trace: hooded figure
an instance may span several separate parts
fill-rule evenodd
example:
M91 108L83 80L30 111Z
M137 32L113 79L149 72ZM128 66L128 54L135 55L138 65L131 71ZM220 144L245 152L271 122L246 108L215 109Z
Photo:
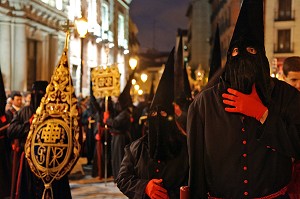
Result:
M244 1L236 25L229 47L227 55L227 61L225 65L225 71L223 75L225 82L229 84L230 87L246 94L251 94L252 86L255 82L255 84L258 95L265 105L269 103L271 96L271 81L269 63L265 53L264 40L264 36L263 3L259 0L254 0L250 1Z
M286 83L270 77L268 60L265 54L263 22L263 0L244 0L242 6L228 52L227 61L219 83L208 88L199 93L189 108L187 126L190 175L189 179L190 199L211 198L288 198L287 185L291 179L292 167L292 158L300 159L300 93Z
M10 153L10 145L6 135L7 129L9 125L9 122L5 113L6 100L6 96L3 79L2 76L1 67L0 70L0 155L0 188L1 186L0 193L0 198L10 197L10 169L8 168L11 168L10 163L10 157L9 159Z
M24 159L24 147L26 140L28 134L30 129L31 121L35 112L37 108L40 104L42 98L45 94L48 83L47 81L37 81L33 83L31 93L32 97L30 106L26 106L22 108L18 111L13 119L10 124L7 134L10 139L14 140L13 148L12 173L11 198L31 198L38 197L36 196L42 193L42 189L38 190L32 187L37 187L35 183L40 183L41 187L43 187L41 180L32 180L36 178L30 171L29 167ZM35 186L28 186L33 184ZM34 183L31 182L34 181Z
M42 97L45 95L46 91L46 90L48 83L47 81L35 81L32 86L31 98L30 105L34 111L39 107Z
M180 71L175 76L175 97L174 102L175 114L176 122L179 128L183 134L186 134L186 127L187 111L189 106L192 101L192 94L186 68L186 65L184 64L183 55L183 47L182 34L180 34L179 44L178 47L177 51L175 72L176 74L176 69ZM177 76L177 81L176 79Z
M148 116L149 128L148 139L149 137L149 153L151 158L156 159L162 159L164 160L171 157L177 153L181 146L176 146L177 144L176 136L180 134L176 126L175 120L175 116L173 104L174 98L174 87L171 85L174 85L174 48L170 54L163 73L158 86L150 107Z
M121 165L118 177L116 181L119 188L127 197L139 199L142 198L155 198L155 195L160 195L161 198L179 199L179 191L180 187L187 184L188 168L186 141L186 137L180 132L176 125L175 120L173 103L174 99L174 48L170 54L149 110L148 118L149 128L149 132L145 135L132 143L125 148L125 155Z
M132 85L132 80L134 76L135 72L135 69L130 75L124 88L121 94L120 95L119 94L118 101L120 105L122 110L124 110L129 107L132 107L133 105L132 99L130 94L130 90Z
M133 122L132 116L133 106L131 97L130 93L131 85L131 80L134 78L134 70L129 77L125 86L121 94L119 95L117 104L119 104L121 108L120 112L114 118L110 117L106 120L106 122L110 130L112 137L111 143L112 165L112 171L114 180L116 180L120 167L120 165L124 155L124 149L126 145L130 143L132 138L131 135L132 122Z
M208 82L202 90L204 90L213 86L219 83L220 77L223 73L224 72L224 68L222 68L221 49L220 44L220 40L219 27L218 25L215 34L214 42L213 47L210 64L210 69L208 78Z

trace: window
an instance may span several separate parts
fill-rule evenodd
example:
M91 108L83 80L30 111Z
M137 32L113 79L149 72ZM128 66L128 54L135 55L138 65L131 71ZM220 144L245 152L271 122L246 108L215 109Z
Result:
M72 66L72 70L71 74L73 86L75 89L76 91L77 77L76 73L77 75L78 65L74 65Z
M279 53L290 52L291 52L291 30L289 29L285 29L287 30L278 30L278 43L277 50Z
M103 4L101 8L101 12L102 24L102 38L103 40L108 39L108 34L107 36L109 29L109 20L108 5L104 4Z
M277 15L278 20L288 20L292 19L292 9L291 0L277 0L279 1L278 4L278 17Z
M118 45L124 47L125 31L124 20L124 16L120 14L119 13L118 20Z
M63 8L63 4L62 0L56 0L56 7L58 10L62 10Z
M28 39L27 46L27 61L28 65L27 76L27 88L31 88L32 85L34 81L36 81L37 72L36 74L37 68L37 46L38 42L36 40Z

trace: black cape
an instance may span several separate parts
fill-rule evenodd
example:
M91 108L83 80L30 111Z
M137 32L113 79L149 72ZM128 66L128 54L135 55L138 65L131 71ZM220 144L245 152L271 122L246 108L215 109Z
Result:
M168 192L170 199L179 199L180 187L187 185L188 175L188 158L186 142L186 137L182 135L181 138L182 147L180 151L176 157L164 161L154 160L149 157L148 138L147 133L146 135L135 141L130 145L126 146L125 151L125 155L123 160L121 166L118 177L116 181L119 188L125 195L131 199L149 198L145 193L145 189L148 183L152 179L163 179L163 186Z
M191 194L191 199L207 198L208 192L212 197L225 198L244 198L245 192L248 198L253 198L266 196L278 191L287 185L291 179L292 165L292 157L296 159L300 159L300 93L295 89L284 82L274 79L274 87L272 93L271 103L268 107L269 113L264 125L252 118L235 113L225 112L221 94L226 91L226 85L222 81L217 85L207 89L200 93L189 108L187 128L190 171L189 183Z

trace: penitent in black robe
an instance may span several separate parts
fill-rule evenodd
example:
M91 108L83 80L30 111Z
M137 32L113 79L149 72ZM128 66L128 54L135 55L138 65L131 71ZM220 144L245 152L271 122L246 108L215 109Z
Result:
M126 146L125 151L125 155L123 160L121 166L118 177L116 181L119 188L125 195L131 199L138 199L149 198L145 193L145 189L148 183L152 179L163 179L163 187L167 190L170 199L179 199L180 187L187 185L188 175L188 158L186 142L186 137L182 135L179 142L178 147L180 149L177 155L172 158L165 160L157 160L151 159L149 155L148 140L148 134L139 139L135 141L130 145Z
M17 166L22 166L21 170L19 167L14 167L16 171L13 171L14 174L20 172L20 178L16 176L18 178L12 186L13 192L13 196L10 197L14 199L16 198L21 199L38 199L42 198L44 187L43 181L34 175L31 171L28 163L25 158L21 159L17 159L11 164L17 164ZM34 113L33 109L29 106L26 106L19 110L16 114L11 122L9 127L7 131L8 137L12 139L18 139L20 143L20 154L24 153L24 147L26 140L28 134L30 129L30 125L29 121L31 117ZM52 187L54 199L72 199L68 178L68 176L64 176L59 180L53 180ZM17 191L17 186L19 188Z
M10 195L10 169L10 152L10 147L11 147L8 139L6 135L7 129L9 122L6 115L2 115L4 116L0 116L0 199L11 196Z
M191 194L191 199L207 198L208 192L212 197L225 198L253 198L266 196L278 191L287 185L291 178L292 158L300 159L300 93L295 89L284 82L274 79L274 85L270 104L268 107L269 113L264 125L253 118L248 117L240 114L225 112L221 94L227 90L225 83L221 81L219 84L200 93L191 105L189 109L187 129L190 170L190 176L189 183Z

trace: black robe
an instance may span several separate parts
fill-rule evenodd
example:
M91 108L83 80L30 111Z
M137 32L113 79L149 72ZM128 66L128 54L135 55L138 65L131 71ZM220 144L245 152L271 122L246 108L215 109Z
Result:
M10 177L11 179L10 172L10 157L9 159L10 153L10 144L8 139L6 135L6 133L9 122L5 114L4 116L0 116L0 198L4 198L10 196Z
M174 158L163 161L151 159L149 156L148 147L148 138L147 134L139 139L126 146L124 158L122 162L118 177L116 181L119 188L125 195L131 199L149 198L145 193L145 189L148 183L152 179L163 179L163 187L168 191L169 199L179 199L180 191L180 187L187 185L188 175L188 158L186 142L186 137L182 135L181 138L181 149L177 156L174 157Z
M191 193L191 199L207 198L208 192L212 197L227 198L251 198L267 196L278 191L287 185L291 179L292 165L292 157L296 159L300 159L300 94L296 89L281 81L273 79L274 85L270 104L268 106L269 114L264 124L262 124L255 119L241 114L225 112L221 94L226 91L226 86L224 82L220 82L219 84L200 93L189 108L187 128L190 172L189 184Z
M22 165L22 171L20 181L20 188L18 198L25 199L34 199L34 198L38 199L42 198L44 187L43 181L34 175L31 171L29 165L25 159L27 159L23 157L23 162L21 158L16 160L12 163L17 165L16 169L13 173L19 173L19 168L18 166ZM18 139L20 144L20 154L24 153L24 147L26 140L28 134L30 129L30 124L29 120L34 113L34 110L30 106L26 106L19 110L16 114L11 122L9 127L7 131L8 137L12 139ZM68 176L64 176L58 181L54 180L52 184L53 195L55 199L68 199L72 198L69 184L68 180ZM17 181L14 182L16 183L11 186L15 194L17 185L16 186ZM14 195L10 198L16 198Z
M109 118L107 121L107 123L110 128L110 132L112 136L111 143L111 160L112 172L114 179L115 180L116 180L124 154L124 150L125 146L131 142L130 132L131 124L131 115L130 110L126 109L121 112L114 118L113 119Z

